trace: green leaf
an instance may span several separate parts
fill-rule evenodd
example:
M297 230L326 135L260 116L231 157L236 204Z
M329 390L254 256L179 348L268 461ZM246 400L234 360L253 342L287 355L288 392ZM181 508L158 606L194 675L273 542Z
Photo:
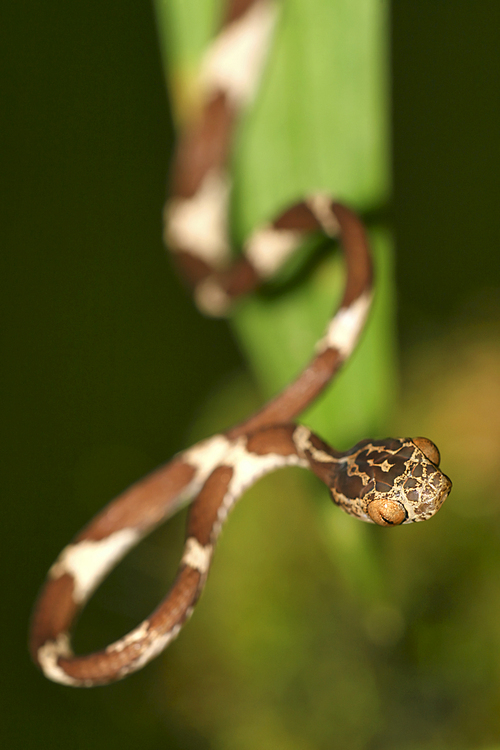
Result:
M388 191L386 4L376 0L290 0L281 4L277 30L257 101L244 119L237 137L234 158L233 226L239 244L258 224L269 220L285 206L316 190L324 190L361 211L381 208ZM323 260L305 280L281 295L257 296L239 305L231 321L265 396L271 396L289 381L311 357L315 342L321 335L343 285L341 264L332 249L332 257ZM307 422L327 439L343 445L381 429L395 384L392 342L392 260L389 234L378 229L371 233L377 265L377 294L374 312L362 343L334 386L306 415ZM186 0L155 0L168 79L175 82L174 96L180 96L176 83L191 79L214 28L220 5L209 0L195 2L197 13Z
M380 0L290 0L280 3L278 26L257 100L243 119L236 139L232 168L234 179L232 214L233 233L238 246L258 225L273 219L284 207L317 190L327 191L337 199L371 215L383 208L389 191L387 79L388 61L387 37L388 3ZM238 305L230 321L265 397L271 396L287 384L311 358L315 345L341 296L343 281L342 260L333 249L307 272L302 264L294 284L285 284L282 293L258 294ZM303 421L337 447L344 448L365 437L382 433L395 389L393 260L390 233L381 226L370 226L376 269L376 294L373 312L361 343L337 380L303 416ZM159 29L175 112L180 112L191 94L196 67L216 22L219 5L211 0L156 0ZM346 577L357 587L368 572L381 578L368 538L374 530L351 519L353 530L346 545ZM332 519L330 548L336 549L338 534Z

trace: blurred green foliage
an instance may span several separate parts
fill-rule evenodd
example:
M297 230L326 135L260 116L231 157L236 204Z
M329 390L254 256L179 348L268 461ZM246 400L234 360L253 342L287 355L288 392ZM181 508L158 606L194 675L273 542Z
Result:
M77 691L48 683L28 662L25 626L37 587L51 562L77 529L112 496L188 442L244 416L262 401L253 381L241 374L239 355L223 324L202 320L167 267L161 242L161 214L171 132L152 11L146 4L88 1L84 4L4 3L0 53L4 68L2 224L6 241L2 258L4 341L3 475L3 676L1 737L7 748L214 748L365 748L369 750L496 750L500 747L499 430L500 398L498 212L500 66L497 39L500 5L430 1L393 4L394 188L400 338L403 344L402 393L384 427L395 434L428 434L442 449L444 470L454 479L454 491L439 515L429 523L394 530L372 529L336 512L317 485L298 471L277 473L257 485L237 507L222 538L206 592L190 625L167 653L135 677L104 689ZM78 630L78 648L97 647L135 625L155 604L174 572L183 535L183 518L177 518L131 555L96 595ZM253 222L275 212L266 193L252 215L243 216L243 193L236 193L235 229L242 237ZM299 46L312 31L306 22L295 34ZM343 196L368 209L354 190ZM296 119L297 138L306 121L305 112ZM357 160L354 136L346 161ZM252 118L240 137L251 139ZM245 164L237 164L243 192ZM364 529L362 545L349 539ZM342 116L346 102L332 105Z

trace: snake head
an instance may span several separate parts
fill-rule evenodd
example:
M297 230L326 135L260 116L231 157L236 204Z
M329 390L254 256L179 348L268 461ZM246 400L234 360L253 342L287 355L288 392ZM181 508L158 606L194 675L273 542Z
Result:
M390 526L426 520L437 512L447 497L452 487L451 480L439 470L440 456L437 447L427 438L411 438L396 439L391 438L383 440L364 440L345 453L337 465L335 473L335 480L330 487L332 499L350 514L379 525Z

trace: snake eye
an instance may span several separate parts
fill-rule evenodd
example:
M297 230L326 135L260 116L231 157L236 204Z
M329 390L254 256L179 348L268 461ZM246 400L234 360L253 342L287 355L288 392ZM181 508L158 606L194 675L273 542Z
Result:
M406 519L406 513L402 505L398 501L392 500L375 499L368 505L367 512L371 519L377 524L383 526L393 526L402 524Z
M412 442L419 448L429 461L438 467L440 462L440 454L438 448L431 441L426 438L420 437L412 438Z

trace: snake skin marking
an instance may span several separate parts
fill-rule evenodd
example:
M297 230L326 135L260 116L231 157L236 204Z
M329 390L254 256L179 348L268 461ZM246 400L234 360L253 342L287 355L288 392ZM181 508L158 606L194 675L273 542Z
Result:
M303 425L299 425L295 430L293 434L293 439L298 451L299 455L304 456L307 454L311 456L312 459L323 464L326 464L338 461L338 459L334 457L329 453L313 445L312 440L311 442L312 432L308 428Z
M162 652L172 641L176 639L185 621L184 619L183 623L176 624L171 630L163 634L158 635L151 639L148 645L142 649L140 656L128 665L123 667L118 676L119 680L131 673L137 671L142 668ZM192 609L185 619L187 620L192 612Z
M267 473L286 466L306 466L306 462L295 454L285 455L269 452L264 455L249 452L246 447L246 438L239 438L234 444L223 461L224 465L233 467L233 475L230 482L229 491L232 496L238 497L250 486Z
M213 470L222 460L226 455L228 450L231 445L231 441L223 434L217 434L209 438L199 442L190 448L183 451L181 455L184 462L192 466L196 471L196 482L202 484Z
M239 440L233 447L229 455L224 461L224 465L233 466L233 473L226 492L223 497L217 513L217 520L213 527L211 535L217 537L231 509L244 492L258 480L272 471L289 466L298 466L307 467L307 461L294 454L284 456L270 452L264 455L257 455L246 451L245 440Z
M183 463L190 466L195 470L195 474L171 503L175 510L174 512L182 507L187 501L191 501L195 495L197 495L205 482L216 466L218 466L226 454L231 442L225 435L217 434L207 439L200 441L177 455Z
M320 353L330 348L335 349L339 351L343 359L347 359L352 352L359 335L365 324L371 304L372 296L370 292L365 292L348 307L340 309L335 317L330 323L324 336L317 344L316 351Z
M56 579L66 574L72 575L74 581L73 596L76 603L80 604L86 601L104 577L131 548L136 545L142 536L138 530L130 528L125 528L117 531L106 538L97 541L89 540L83 540L77 543L68 545L62 552L49 571L50 578Z
M271 227L264 227L252 234L244 248L244 253L252 265L263 279L273 276L277 271L297 248L303 239L303 234L297 230L275 229Z
M212 266L219 267L229 256L229 246L227 236L227 209L230 187L229 179L218 170L214 169L207 174L198 190L192 197L185 199L174 199L168 202L166 208L166 224L165 241L172 251L186 250Z
M247 437L243 436L233 440L228 440L224 435L218 435L200 443L182 454L183 460L196 468L195 482L197 486L204 484L208 477L216 467L223 466L232 469L226 492L221 502L218 520L221 524L237 499L243 494L246 489L267 473L286 466L307 466L307 461L295 454L283 455L271 452L261 455L247 450Z
M196 287L193 295L195 303L199 311L211 317L217 318L225 316L232 303L232 299L224 290L216 279L209 277L199 283Z
M140 624L137 628L131 631L125 636L119 640L109 645L106 649L107 654L112 652L119 653L131 645L143 641L147 635L150 629L150 620L148 619Z
M332 238L337 236L340 228L339 223L331 207L332 201L332 197L323 193L315 193L305 201L319 222L326 234Z
M206 574L210 565L213 549L211 545L202 546L195 537L188 537L185 543L185 550L181 560L181 564L188 565L203 574Z
M235 107L239 108L250 103L255 93L277 16L277 9L275 3L268 0L260 0L249 7L245 14L228 25L211 47L202 64L200 80L208 98L212 92L223 91Z
M68 657L72 654L68 633L60 633L55 641L48 641L38 650L38 661L45 675L54 682L70 686L78 687L82 686L81 681L74 678L67 674L58 664L58 660L61 656Z

